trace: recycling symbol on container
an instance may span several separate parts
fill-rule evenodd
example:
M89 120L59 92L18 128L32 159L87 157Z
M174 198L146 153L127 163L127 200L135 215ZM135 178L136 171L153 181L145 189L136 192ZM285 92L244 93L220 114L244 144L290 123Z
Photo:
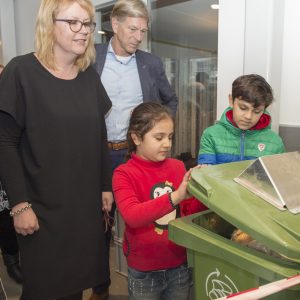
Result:
M231 294L239 292L236 286L232 280L226 274L222 275L218 269L217 267L216 270L212 272L207 276L206 281L206 295L212 300L231 295Z

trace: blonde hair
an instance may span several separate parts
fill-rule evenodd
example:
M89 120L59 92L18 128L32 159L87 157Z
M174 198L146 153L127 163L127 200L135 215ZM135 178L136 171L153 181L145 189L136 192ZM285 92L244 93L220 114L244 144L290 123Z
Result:
M146 6L144 2L140 0L118 0L114 6L111 14L111 18L115 18L119 21L123 21L126 17L140 17L146 19L148 23L149 21L149 14Z
M53 49L55 40L54 29L54 21L58 13L63 6L69 5L73 3L77 3L84 9L88 12L90 18L94 23L95 17L95 12L94 7L91 0L42 0L38 13L36 21L35 40L35 46L36 54L39 60L49 68L54 70L56 69L54 53ZM95 61L95 51L94 42L92 34L90 34L87 48L84 54L81 55L76 58L75 64L79 69L80 71L84 71L89 65Z

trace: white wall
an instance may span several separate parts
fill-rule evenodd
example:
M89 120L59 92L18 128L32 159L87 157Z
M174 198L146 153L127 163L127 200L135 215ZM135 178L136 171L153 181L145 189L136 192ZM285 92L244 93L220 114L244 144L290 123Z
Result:
M16 38L17 54L19 55L28 53L34 51L34 41L35 23L36 17L40 3L40 0L14 0L15 6L15 18L16 34Z
M245 23L245 0L220 0L219 3L220 6L219 13L218 49L218 80L217 103L217 118L219 119L221 114L228 105L228 96L231 92L231 84L235 78L244 73L244 45Z
M273 129L278 130L279 125L287 124L290 125L300 125L300 101L298 100L300 60L300 40L297 38L300 34L300 2L297 0L220 0L219 23L218 71L218 100L217 113L219 118L227 104L227 97L230 92L232 81L238 76L243 74L256 73L264 76L274 89L275 100L270 109L273 121Z
M281 96L280 119L280 123L286 125L296 125L300 126L300 94L299 92L300 82L299 78L300 66L300 1L296 0L285 0L286 3L284 13L284 22L283 33L284 31L283 48L281 82Z
M16 43L15 28L14 5L14 1L12 0L0 0L0 24L1 32L2 48L3 64L7 64L15 55L16 57Z

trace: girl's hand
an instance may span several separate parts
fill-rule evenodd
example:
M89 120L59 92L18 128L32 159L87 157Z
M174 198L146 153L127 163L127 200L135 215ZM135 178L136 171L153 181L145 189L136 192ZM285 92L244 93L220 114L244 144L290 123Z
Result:
M186 172L180 185L177 190L171 193L171 198L174 205L176 205L180 203L183 200L190 197L190 195L187 190L187 186L191 175L192 169L190 169L190 170Z
M39 225L37 217L32 208L29 208L29 209L13 216L14 225L16 232L20 234L25 236L29 234L33 234L34 232L39 230ZM29 204L26 202L22 202L24 203L20 203L13 207L12 211L15 212L13 211L21 210L20 209Z

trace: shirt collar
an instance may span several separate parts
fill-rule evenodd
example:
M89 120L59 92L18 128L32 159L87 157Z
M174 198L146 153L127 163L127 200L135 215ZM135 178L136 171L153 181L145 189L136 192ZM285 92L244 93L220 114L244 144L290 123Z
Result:
M112 46L112 43L113 37L112 37L109 42L108 47L108 53L112 53L115 58L117 59L117 55L116 55ZM131 57L132 58L136 56L136 53L134 53L130 55Z

